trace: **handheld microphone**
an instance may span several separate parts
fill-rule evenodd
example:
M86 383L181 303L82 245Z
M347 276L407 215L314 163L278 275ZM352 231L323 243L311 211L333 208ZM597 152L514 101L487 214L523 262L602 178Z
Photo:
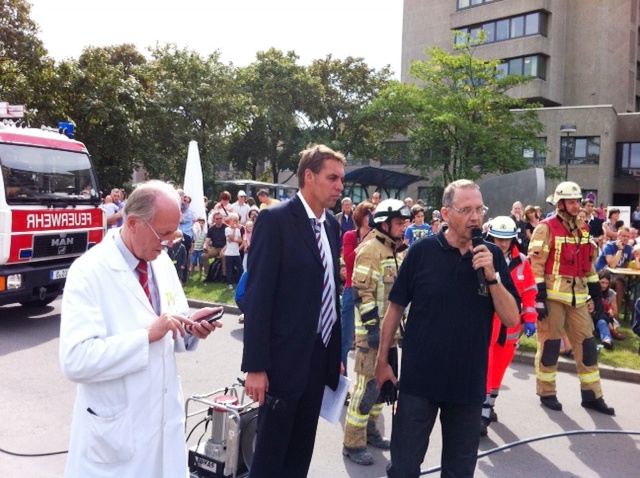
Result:
M476 270L479 285L478 290L478 294L482 296L488 296L488 289L485 278L484 269L480 268ZM484 241L481 228L476 227L471 230L472 244L474 248L484 243Z
M265 391L264 397L264 401L263 405L268 407L273 411L279 413L285 412L287 408L286 402L283 400L275 397L266 392ZM238 383L244 387L245 383L245 380L238 378Z
M271 409L273 411L277 413L281 413L285 412L287 407L284 401L269 394L265 392L264 405Z

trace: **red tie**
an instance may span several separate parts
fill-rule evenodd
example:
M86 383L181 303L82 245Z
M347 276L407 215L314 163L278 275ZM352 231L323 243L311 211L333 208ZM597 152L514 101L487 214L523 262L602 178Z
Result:
M147 261L140 260L136 268L139 275L139 281L150 303L152 303L150 293L148 282L148 278Z

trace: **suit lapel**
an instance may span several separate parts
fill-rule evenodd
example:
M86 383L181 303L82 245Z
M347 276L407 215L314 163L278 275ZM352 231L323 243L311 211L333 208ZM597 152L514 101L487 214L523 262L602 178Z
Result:
M320 264L322 264L318 247L310 220L300 198L296 195L291 199L291 203L294 224L302 237L306 245Z

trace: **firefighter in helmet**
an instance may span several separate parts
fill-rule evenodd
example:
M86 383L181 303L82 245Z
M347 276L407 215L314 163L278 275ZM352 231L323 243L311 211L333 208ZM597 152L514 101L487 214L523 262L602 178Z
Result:
M596 304L602 308L601 292L594 264L597 253L595 245L591 242L588 228L578 215L581 205L582 196L580 187L575 182L565 181L556 186L551 202L556 205L555 214L544 220L535 228L530 241L528 253L537 286L536 309L538 314L537 329L537 351L535 359L536 386L542 405L552 410L559 411L563 408L556 395L556 374L560 345L561 332L564 328L572 344L581 392L582 406L609 415L614 415L615 411L605 403L602 395L593 322L587 309L587 298L590 294Z
M521 323L511 327L507 327L502 324L498 316L494 312L491 337L489 346L486 385L486 396L482 411L480 436L487 436L487 428L491 421L497 421L497 415L494 411L494 407L504 375L515 354L515 349L522 327L525 335L530 338L535 332L536 328L535 323L537 316L535 308L535 300L537 288L531 267L526 256L519 251L518 235L518 228L515 221L511 218L506 216L498 216L490 221L487 233L487 240L493 242L500 248L508 265L510 275L520 297L521 305Z
M370 221L372 227L371 238L357 247L354 266L353 279L355 310L355 336L356 350L355 365L356 381L345 421L343 454L356 463L362 465L372 465L373 457L367 450L367 444L382 449L390 449L390 442L382 436L376 425L377 419L382 409L383 401L387 401L376 388L374 369L380 335L381 322L388 305L388 295L395 281L401 261L398 246L403 245L403 236L406 220L411 218L411 211L402 201L395 199L386 199L379 203ZM397 353L397 348L392 347L393 352Z

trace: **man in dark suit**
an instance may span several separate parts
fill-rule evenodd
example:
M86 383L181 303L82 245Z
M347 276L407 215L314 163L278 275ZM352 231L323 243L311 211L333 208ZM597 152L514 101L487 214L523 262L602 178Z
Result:
M341 238L347 231L356 229L352 214L353 203L350 197L344 197L341 202L341 212L335 216L340 226L341 234Z
M298 172L299 192L290 200L262 211L253 231L245 295L246 303L242 370L247 373L245 385L246 394L261 404L258 417L256 446L250 472L250 478L300 478L306 476L312 456L319 413L325 385L336 389L340 372L340 349L341 343L338 290L339 272L340 229L336 219L326 210L337 202L343 188L344 157L324 145L309 147L301 152ZM315 220L321 221L321 228L313 230ZM279 400L281 406L272 406L274 400ZM287 407L282 411L282 401Z

